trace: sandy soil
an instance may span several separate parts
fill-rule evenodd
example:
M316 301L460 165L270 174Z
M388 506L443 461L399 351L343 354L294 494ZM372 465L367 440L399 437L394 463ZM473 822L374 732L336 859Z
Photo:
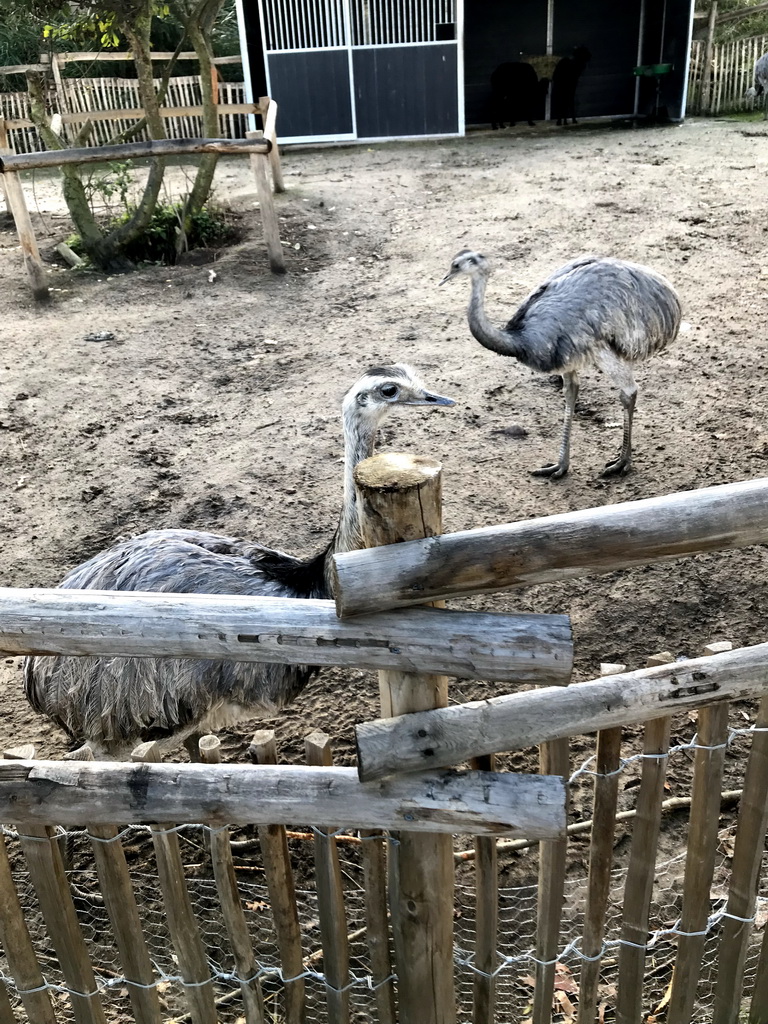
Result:
M434 389L457 398L455 410L399 412L388 421L381 440L387 448L440 456L445 472L445 528L457 530L761 476L768 456L765 359L767 344L764 258L768 217L766 131L761 123L700 121L671 128L621 129L592 125L477 133L463 140L290 151L283 156L288 192L277 200L290 267L284 278L268 272L247 163L233 158L220 167L218 197L239 209L246 238L232 249L207 254L211 261L112 277L55 268L54 302L37 309L30 299L11 222L0 214L0 289L5 327L0 376L0 435L2 586L55 586L67 570L121 537L156 527L191 526L236 533L307 556L321 547L333 530L341 493L339 399L361 369L385 361L410 361ZM556 455L563 399L551 380L485 351L469 335L465 315L467 282L437 288L455 251L467 245L486 253L498 268L487 293L490 315L503 323L530 288L564 261L589 251L637 260L661 270L679 289L690 330L666 353L640 369L635 472L622 480L603 482L597 473L621 442L617 394L594 372L584 380L574 435L572 473L562 482L533 479L528 471ZM595 675L602 660L639 665L660 648L688 656L716 638L748 644L764 641L768 588L765 550L753 548L470 601L468 606L570 613L575 635L577 680ZM304 733L322 726L335 737L339 760L352 757L352 724L376 713L376 679L363 672L324 671L274 726L286 758L299 758ZM0 661L3 745L33 740L40 756L61 756L65 737L26 707L17 659ZM36 224L46 256L70 230L51 180L35 178ZM452 682L455 701L501 691L497 684ZM229 757L241 756L252 722L227 737ZM88 341L87 334L107 331L113 340Z

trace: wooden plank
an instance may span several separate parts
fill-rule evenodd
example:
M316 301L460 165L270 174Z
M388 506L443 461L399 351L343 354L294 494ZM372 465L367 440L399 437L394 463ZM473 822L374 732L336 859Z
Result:
M350 1017L349 992L348 986L350 981L348 928L345 913L341 870L335 838L330 835L336 827L324 825L319 828L325 835L315 835L314 842L316 889L317 894L328 1016L329 1024L348 1024ZM331 742L329 736L320 731L315 731L305 738L305 755L310 765L330 767L332 763Z
M718 954L717 978L713 1011L713 1024L737 1024L742 1003L744 972L749 940L755 926L747 922L755 913L757 891L768 819L768 696L761 701L755 724L756 731L753 737L740 806L732 862L730 887L726 913L734 916L724 918ZM764 964L755 982L755 993L760 989L765 997L768 993L767 973ZM768 1018L768 999L762 999Z
M35 300L46 301L50 298L47 273L41 259L20 179L16 173L6 171L3 175L3 180L6 202L13 217L22 252L22 256ZM7 164L9 160L20 159L9 149L0 149L0 164Z
M372 669L391 668L438 671L467 678L497 679L541 685L566 685L572 670L573 648L569 618L563 615L514 615L421 608L340 622L332 601L218 596L0 588L0 650L9 654L49 654L160 657L229 658L236 661L290 664L343 665Z
M45 982L39 966L21 905L14 885L5 838L0 833L0 940L5 951L9 971L20 994L22 1004L29 1020L39 1024L56 1024L56 1018L49 992L44 988Z
M474 842L475 858L475 941L473 965L476 970L473 974L473 1024L494 1024L496 1005L496 980L494 974L497 965L499 877L498 872L497 844L494 837L476 837ZM494 771L494 759L492 755L473 759L471 765L474 769L489 772Z
M695 754L691 812L689 824L680 931L670 1002L667 1013L668 1024L688 1024L693 1012L702 957L706 940L705 930L711 909L710 892L714 872L723 771L728 731L728 703L722 703L700 710L698 718L697 743Z
M192 153L216 153L222 155L238 155L247 153L268 154L270 143L266 140L183 139L179 140L161 139L141 142L89 148L83 147L25 154L0 155L0 172L6 173L26 169L61 166L67 164L100 163L118 160L178 155Z
M146 116L146 111L140 107L126 108L120 107L97 110L76 111L61 115L63 124L78 124L87 120L100 121L110 121L119 119L140 120ZM189 105L160 107L160 116L167 119L187 117L202 117L205 108L200 104L187 104ZM217 104L217 111L220 116L238 113L244 114L258 113L258 107L251 103ZM194 138L198 133L193 133Z
M122 61L132 62L134 58L131 51L71 51L58 54L61 63L82 62L95 63ZM178 54L170 51L154 51L149 54L152 61L167 61L176 56L179 61L199 60L195 51L183 51ZM242 57L238 54L213 57L213 63L217 65L242 63ZM48 69L48 62L44 64L27 66L33 69Z
M262 114L264 125L264 137L272 141L272 148L269 155L274 190L276 193L285 191L276 131L276 122L278 107L277 103L269 97L260 97L259 110Z
M271 270L275 273L285 273L286 269L280 236L279 224L274 206L268 171L269 164L268 157L261 154L270 152L268 150L260 151L254 150L251 155L251 166L256 185L263 229ZM255 143L266 142L261 131L247 131L246 139Z
M222 826L210 833L210 855L221 908L232 951L240 987L245 1024L264 1024L265 1016L258 964L253 949L236 879L228 828ZM203 764L219 764L221 760L220 740L215 735L202 736L199 742L200 759Z
M49 63L39 63L35 64L9 65L4 66L0 66L0 75L24 74L29 71L48 71L50 66Z
M564 894L567 857L567 837L560 840L540 843L537 909L535 987L531 1018L533 1024L550 1024L552 1017L554 987ZM540 768L542 772L563 777L564 786L569 774L569 738L562 738L542 744L540 750Z
M617 1024L635 1024L642 1019L642 1002L651 897L652 898L664 787L672 719L665 717L649 722L645 729L643 750L644 758L637 801L637 814L633 830L631 848L624 893L616 1016Z
M459 764L476 755L523 749L534 743L628 725L720 702L766 695L768 691L768 645L763 644L709 657L693 659L584 682L572 687L539 689L392 719L362 723L356 727L359 774L366 781L437 765Z
M456 1014L453 968L453 907L454 873L451 839L447 836L419 836L410 831L398 833L390 854L390 900L398 984L399 1024L455 1024ZM395 545L411 538L439 534L441 527L441 465L429 460L396 454L375 456L357 464L355 476L359 521L365 545ZM401 714L447 704L448 695L446 676L389 671L380 673L379 680L383 714ZM495 773L482 773L489 780Z
M286 1024L303 1024L306 1017L305 988L300 926L296 901L294 880L287 843L286 831L283 825L270 824L259 827L259 838L265 875L269 893L282 969L285 997L284 1011ZM249 747L249 755L254 763L261 765L274 765L278 762L274 731L262 730L255 733Z
M335 592L338 614L343 617L448 598L599 574L658 561L768 542L768 520L764 514L768 499L768 479L764 478L554 515L516 523L459 532L380 549L335 554Z
M218 1018L214 999L213 984L207 958L186 885L177 834L168 831L168 824L155 824L150 826L157 865L159 885L162 892L169 931L178 962L182 984L193 1024L217 1024ZM156 743L142 743L132 752L132 760L145 768L152 764L156 765L160 757Z
M525 774L460 771L420 773L369 784L360 784L355 767L327 769L296 765L270 766L179 764L148 764L141 767L124 762L68 763L53 761L20 761L0 765L0 821L40 823L52 818L65 825L81 825L85 806L91 823L100 824L124 824L163 819L178 822L207 820L215 824L292 824L298 821L335 821L340 828L402 828L422 832L493 834L547 838L561 835L565 827L561 780Z
M363 869L365 898L365 934L369 957L371 978L374 987L377 1012L376 1019L377 1024L397 1024L392 960L390 953L389 928L386 880L387 876L386 853L386 839L380 837L380 833L364 830L359 833L362 841L360 848Z

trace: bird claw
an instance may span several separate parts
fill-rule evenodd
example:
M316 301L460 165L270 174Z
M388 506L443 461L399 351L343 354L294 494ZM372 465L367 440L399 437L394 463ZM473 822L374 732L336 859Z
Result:
M620 456L617 459L607 462L600 476L603 478L622 475L626 475L631 469L631 459Z
M555 463L546 465L538 469L530 471L533 476L547 477L551 479L559 479L565 476L568 471L568 464Z

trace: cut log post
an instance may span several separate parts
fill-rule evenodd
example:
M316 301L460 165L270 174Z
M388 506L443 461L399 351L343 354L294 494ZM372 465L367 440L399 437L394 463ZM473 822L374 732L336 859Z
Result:
M768 478L689 491L435 537L385 549L351 551L334 555L334 593L339 616L344 617L462 596L604 573L647 563L768 542Z
M496 839L492 837L477 837L474 842L475 862L475 883L476 897L473 990L473 1024L491 1024L495 1021L496 999L496 981L494 973L497 965L498 919L498 868ZM494 771L494 759L492 755L473 759L470 766L474 769L489 772Z
M195 153L216 153L220 155L239 155L255 153L267 156L270 146L268 140L260 138L248 138L244 140L198 139L162 139L131 143L124 143L112 146L84 147L19 154L0 153L0 173L16 172L29 169L57 167L69 164L102 163L112 161L183 155ZM82 116L89 119L94 115L90 112ZM113 117L118 111L109 111Z
M19 834L20 843L49 937L53 946L67 987L75 1024L106 1024L106 1019L92 967L67 880L61 852L54 829L50 826L27 823ZM34 756L34 749L28 746L3 751L3 758L11 762L19 758ZM52 1014L50 1001L47 1010L43 1005L44 1021Z
M331 834L336 826L322 825L318 830L326 834L316 834L314 842L316 884L328 1014L329 1024L348 1024L350 1017L349 988L349 949L348 930L345 913L341 869L335 839ZM330 767L332 763L331 741L329 736L320 731L315 731L305 738L305 756L310 765Z
M47 273L42 262L27 205L22 184L16 172L6 170L2 175L6 202L13 217L21 248L24 263L35 300L40 301L47 301L50 297ZM12 154L11 149L0 149L0 160L6 163Z
M278 598L247 598L217 595L182 595L51 589L0 588L0 651L12 654L61 654L77 656L186 657L295 664L335 665L375 669L429 670L469 678L494 679L543 685L567 685L574 655L568 616L447 611L427 607L339 622L332 601Z
M616 813L617 809L622 730L616 728L599 731L597 735L594 784L593 817L590 845L587 895L582 952L588 959L581 965L579 995L579 1017L581 1024L594 1020L597 1012L598 991L606 917L609 901ZM604 664L600 666L602 677L627 670L625 665Z
M398 986L399 1017L401 1024L456 1024L456 1010L453 967L453 934L454 872L451 837L445 836L418 836L409 831L398 833L397 844L390 849L390 897ZM441 532L441 467L438 463L415 456L392 454L375 456L360 463L355 469L359 522L366 546L391 545ZM447 679L443 676L390 671L379 674L382 714L399 715L447 704Z
M302 947L294 880L284 825L268 824L260 826L258 830L264 868L280 955L285 996L285 1024L303 1024L306 1016ZM277 765L277 752L274 730L262 730L255 733L249 747L249 756L254 763L260 765Z
M375 993L377 1011L376 1024L396 1024L395 994L392 961L390 951L386 879L387 875L386 839L379 833L366 830L360 832L360 848L364 877L365 903L365 933L370 962L370 970Z
M748 923L755 911L757 891L768 821L768 699L763 697L758 712L739 810L732 864L729 896L726 913L733 916L724 918L719 947L713 1015L713 1024L738 1024L742 1002L745 964L749 941L755 925ZM763 961L755 985L755 993L761 986L768 1019L768 979Z
M512 694L397 718L362 723L356 727L359 773L363 781L379 779L389 775L466 762L472 756L520 749L556 738L625 726L726 701L762 696L768 693L768 643L707 657L688 660L584 682L567 688L549 688Z
M264 1008L258 965L253 949L236 879L228 829L222 826L209 833L210 854L217 891L240 985L245 1024L265 1024ZM217 736L207 735L199 739L200 764L217 764L221 762L221 743Z
M567 840L565 836L558 841L540 842L537 909L535 989L531 1016L532 1024L551 1024L557 956L559 944L566 875ZM569 738L563 738L543 743L540 748L540 769L543 774L562 776L564 785L569 773Z
M266 151L264 153L256 152L251 153L251 166L254 176L258 195L263 229L271 270L275 273L282 274L287 271L280 236L280 230L269 181L269 160ZM245 133L248 140L258 141L263 139L264 132L259 131Z
M118 830L112 825L92 825L87 827L93 850L100 888L112 927L136 1024L161 1024L162 1017L155 977L143 930L124 850L118 836ZM86 744L68 757L78 760L93 761L93 753Z
M690 821L684 879L683 900L676 961L667 1018L669 1024L688 1024L693 1013L702 957L706 940L706 928L711 909L710 893L715 864L724 760L728 733L728 703L722 703L699 710Z
M193 1024L216 1024L217 1018L212 981L205 951L186 885L177 834L170 831L168 824L155 824L150 826L156 858L159 883L163 896L169 931L177 958L183 987ZM131 754L132 761L146 766L159 763L160 756L156 742L140 744Z
M282 173L281 163L276 131L276 119L279 105L269 97L261 97L259 104L263 120L264 137L272 143L269 155L274 191L277 193L286 191Z
M120 762L0 761L0 821L16 824L54 819L64 825L82 825L84 806L93 824L127 824L166 819L174 822L207 821L213 824L291 824L297 821L333 821L341 828L399 829L407 826L408 831L522 836L551 839L564 833L562 780L524 774L468 772L430 772L368 785L359 783L356 768L317 768L298 765L282 766L208 765L183 763L138 765Z

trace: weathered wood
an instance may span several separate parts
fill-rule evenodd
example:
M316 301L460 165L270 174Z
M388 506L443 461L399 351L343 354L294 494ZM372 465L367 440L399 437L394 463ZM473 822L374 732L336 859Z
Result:
M424 608L339 622L332 601L200 595L184 595L50 589L0 588L0 651L10 654L46 654L215 658L288 664L339 665L375 669L431 670L464 677L553 685L567 685L572 669L573 648L569 618L563 615L512 615Z
M162 817L173 822L206 821L216 824L291 824L297 821L335 821L339 828L401 828L421 832L515 835L543 838L559 836L565 830L562 781L528 774L432 771L370 784L360 784L355 768L324 769L297 765L252 767L239 765L165 764L133 765L119 762L69 763L54 761L19 761L0 764L0 820L11 823L42 822L52 818L63 825L79 825L86 815L94 824L123 824L150 821Z
M356 727L359 773L363 781L378 779L395 772L401 773L441 765L459 764L476 755L520 749L555 738L620 727L719 702L761 696L768 692L768 643L708 657L693 659L598 679L563 688L550 688L513 694L392 719L363 723Z
M582 950L586 957L597 958L602 950L610 891L615 821L617 806L622 729L600 730L597 736L595 768L593 824L590 843L588 878ZM597 1009L601 959L584 960L581 966L579 985L579 1017L581 1024L595 1020Z
M692 1016L706 937L705 931L711 909L710 892L714 871L719 821L720 796L728 731L728 703L722 703L699 710L694 767L691 814L688 835L680 929L671 996L667 1013L668 1024L688 1024ZM715 657L722 659L727 656L722 654Z
M258 964L253 949L236 879L228 829L222 826L210 833L210 855L222 913L233 955L243 1003L243 1013L246 1024L264 1024L265 1016ZM208 735L200 738L198 747L202 764L219 764L221 760L221 745L217 736Z
M142 120L146 115L146 111L139 106L129 108L111 108L103 110L91 110L62 114L61 119L63 124L80 123L88 120L97 121L108 121L121 119L134 120ZM161 107L159 111L160 116L166 119L184 117L202 117L205 112L206 108L201 105L192 104L183 106ZM242 113L250 114L258 113L258 106L252 103L220 103L215 105L219 117L229 114Z
M134 57L131 51L109 51L103 50L96 54L92 51L68 51L57 54L61 63L84 62L91 64L96 60L100 63L115 61L132 62ZM194 51L183 51L177 54L170 51L153 51L148 55L152 61L167 61L175 58L180 61L199 61L198 54ZM210 58L213 64L217 65L242 63L242 56L238 54ZM43 54L41 59L45 59L45 64L24 66L30 69L47 69L49 65L47 55Z
M748 1018L749 1024L768 1024L768 928L764 930L753 988Z
M41 259L20 179L17 174L11 171L2 175L6 200L9 210L13 217L22 252L23 259L34 297L38 301L47 301L50 297L47 274ZM11 149L0 149L0 165L14 158Z
M566 873L567 849L567 837L560 840L540 843L537 906L535 986L531 1019L533 1024L551 1024L557 956L559 945ZM569 774L569 739L561 738L542 744L540 748L540 770L549 774L562 776L564 784Z
M193 153L216 153L222 155L269 154L270 142L264 139L229 140L223 139L161 139L132 143L124 143L112 146L84 147L24 154L0 155L0 172L6 174L26 169L61 166L67 164L102 163L111 161L152 157L172 156Z
M556 515L510 524L447 534L379 550L361 550L334 555L336 604L339 615L343 617L448 598L599 574L646 563L768 542L768 518L764 515L768 499L768 479L764 478Z
M21 905L14 884L6 844L4 838L0 833L0 941L5 952L10 974L13 978L28 1018L36 1024L56 1024L56 1019L49 992L44 989L45 982L39 966Z
M16 1024L16 1020L6 986L4 982L0 981L0 1024Z
M743 995L744 972L749 939L754 926L746 921L754 915L759 877L768 821L768 696L761 701L755 724L756 731L753 736L740 805L733 854L729 895L726 913L734 916L723 919L719 948L712 1024L738 1024Z
M331 834L336 826L323 825L318 828L324 835L315 835L314 844L316 885L325 981L326 997L329 1024L348 1024L350 1012L349 997L349 943L340 864L335 840ZM332 765L331 741L328 735L320 731L315 731L305 738L305 756L310 765L328 767Z
M64 242L60 242L55 246L55 250L65 261L72 268L83 266L84 262L82 258L76 253Z
M447 836L419 836L410 831L397 834L397 844L390 849L390 901L398 986L399 1024L454 1024L456 1016L453 964L453 908L454 874L451 839ZM365 545L398 545L404 541L441 532L441 467L433 461L413 456L393 454L375 456L362 462L354 469L360 528ZM401 714L448 704L447 680L443 675L397 672L381 672L379 678L382 713ZM486 779L494 773L483 773Z
M285 827L277 824L259 826L259 839L282 967L285 998L284 1012L286 1024L303 1024L306 1014L301 932L296 901L294 877L291 866ZM249 756L256 765L277 765L277 751L274 731L262 730L255 733L249 747Z
M360 834L360 851L363 868L365 899L365 934L369 957L371 978L374 987L377 1012L376 1019L377 1024L397 1024L392 962L390 951L386 879L387 874L385 838L380 837L380 833L363 830Z
M273 144L269 155L274 191L277 193L285 191L285 187L282 172L276 129L276 121L278 106L276 102L269 97L260 97L259 106L262 115L264 127L264 136Z
M268 149L256 149L251 152L250 162L256 185L265 243L267 248L271 271L281 274L287 271L280 236L280 230L269 181L269 172ZM262 131L247 131L245 137L255 145L259 142L265 143L271 148L271 144Z
M185 995L193 1024L216 1024L217 1019L212 980L206 954L187 889L177 834L169 831L169 824L155 824L150 826L156 859L159 885L162 892L169 931L177 959ZM150 742L139 745L132 753L132 760L140 764L139 771L146 775L151 766L162 769L157 743ZM190 818L186 820L202 820L199 818ZM151 812L147 817L156 818Z
M473 965L476 970L473 974L473 1024L492 1024L495 1020L496 998L496 980L494 974L497 964L499 879L498 878L497 847L495 837L476 837L474 842L475 858L475 938ZM471 765L473 769L490 772L494 770L494 759L492 755L473 759Z
M660 829L661 809L666 775L671 726L671 718L665 717L649 722L645 729L643 750L644 758L636 807L637 815L633 830L630 854L624 893L623 914L621 937L623 941L619 951L619 978L616 1013L617 1024L635 1024L642 1019L643 986L651 900L655 876L656 854Z

